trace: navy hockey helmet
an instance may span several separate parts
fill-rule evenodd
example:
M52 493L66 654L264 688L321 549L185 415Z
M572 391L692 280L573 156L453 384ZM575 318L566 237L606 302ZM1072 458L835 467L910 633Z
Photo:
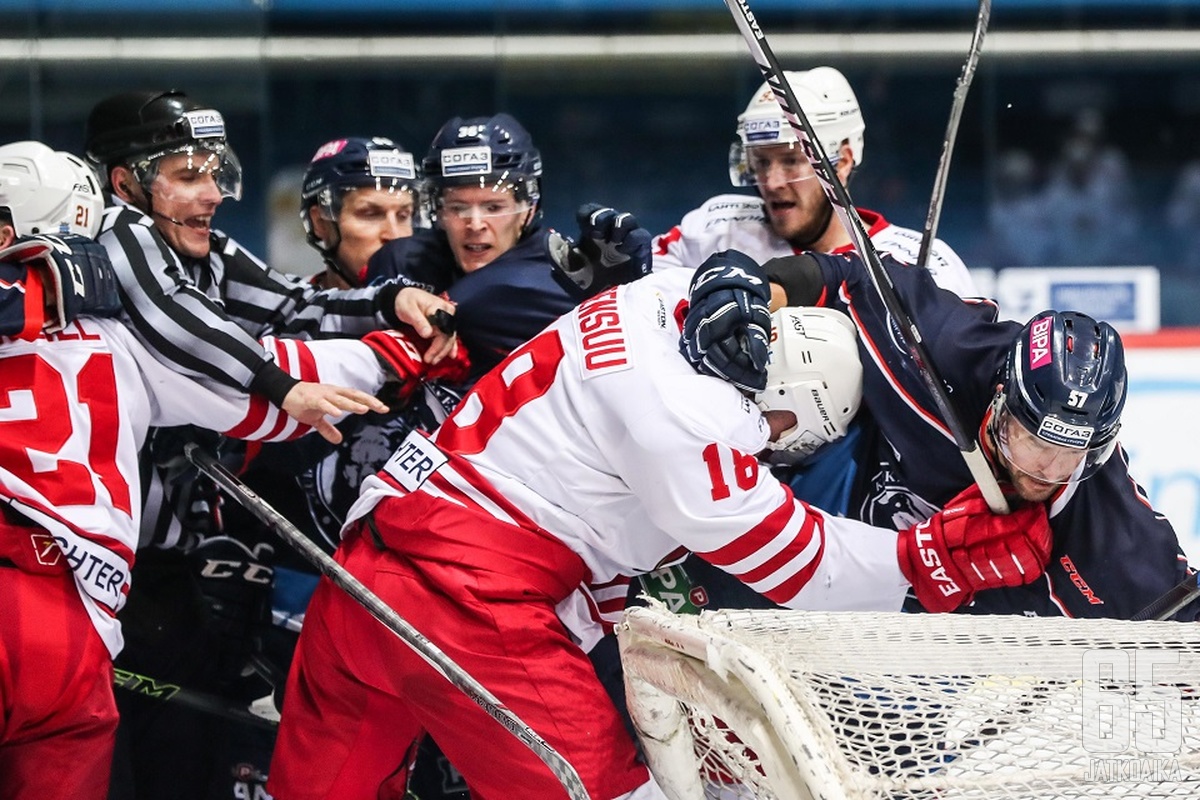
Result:
M224 119L220 112L196 102L179 90L127 92L108 97L93 106L86 122L85 145L87 157L99 166L107 184L111 184L111 169L117 166L127 166L133 171L135 178L147 191L157 172L156 166L158 158L177 153L187 153L197 159L197 168L212 173L223 196L241 198L242 174L239 161L227 142Z
M316 151L304 174L301 191L301 217L309 243L323 253L327 250L314 232L309 210L316 206L324 218L336 223L341 210L342 199L347 192L361 188L371 188L394 192L407 191L413 195L415 217L423 219L420 169L411 153L402 149L393 140L383 137L348 137L327 142Z
M994 401L991 427L998 445L1013 466L1046 482L1062 483L1087 478L1102 466L1114 450L1126 395L1127 374L1120 334L1110 325L1078 312L1043 311L1032 318L1021 330L1007 356L1001 387ZM1068 457L1057 459L1056 474L1035 472L1023 467L1033 455L1041 458L1054 453ZM1006 417L1020 423L1027 446L1019 449L1012 438Z
M438 196L444 188L454 186L494 186L511 189L516 198L537 205L540 195L541 157L526 129L513 117L505 112L493 116L469 118L455 117L446 122L435 136L423 164L426 177Z

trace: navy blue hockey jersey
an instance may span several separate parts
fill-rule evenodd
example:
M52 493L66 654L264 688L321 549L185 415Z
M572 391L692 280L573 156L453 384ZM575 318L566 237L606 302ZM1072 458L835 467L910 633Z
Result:
M440 230L418 230L412 237L392 240L369 259L366 277L368 281L397 279L404 285L415 286L437 294L444 292L456 305L457 331L470 356L472 381L487 372L517 347L532 338L551 322L574 307L576 303L554 279L547 244L550 229L537 227L525 235L517 244L481 269L465 275L456 265L445 234Z
M819 257L825 283L821 304L849 313L860 334L860 353L864 367L863 406L875 428L874 443L862 461L848 513L870 523L901 529L929 516L973 481L933 399L860 259L855 255ZM1171 524L1152 508L1143 489L1129 476L1125 454L1119 449L1100 471L1087 480L1064 488L1051 499L1048 509L1055 542L1045 576L1026 587L981 591L966 612L1087 617L1130 618L1182 580L1188 567ZM885 265L965 426L978 432L998 383L1006 354L1021 327L1018 323L996 321L996 307L988 301L966 301L936 285L926 270L884 259ZM1200 600L1183 609L1178 619L1194 620L1200 611Z

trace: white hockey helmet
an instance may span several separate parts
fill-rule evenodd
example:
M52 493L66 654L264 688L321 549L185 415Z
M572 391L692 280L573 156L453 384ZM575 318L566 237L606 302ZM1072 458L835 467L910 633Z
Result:
M69 153L53 150L44 144L34 141L21 141L0 146L0 207L8 211L18 236L37 234L73 234L93 238L99 231L104 203L97 177L84 161Z
M856 329L848 316L837 310L825 308L791 307L777 310L772 316L771 344L766 387L754 397L761 411L786 410L796 414L797 424L767 446L778 453L785 462L798 463L810 457L822 446L845 436L862 400L863 370L858 351Z
M848 140L855 166L862 163L865 125L856 96L848 81L840 71L831 67L818 67L805 71L785 71L784 75L827 156L836 162L842 142ZM764 82L751 99L745 111L737 118L736 137L730 148L729 161L730 179L734 186L755 186L755 181L746 157L747 149L754 146L798 143L798 137L780 108L769 83Z

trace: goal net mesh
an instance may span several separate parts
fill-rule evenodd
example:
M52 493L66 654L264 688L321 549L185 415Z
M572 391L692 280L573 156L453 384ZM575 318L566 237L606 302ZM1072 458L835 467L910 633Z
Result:
M684 617L653 607L630 609L619 631L630 709L653 772L673 800L684 798L966 799L1001 798L1200 798L1200 626L1184 623L846 612L722 611Z

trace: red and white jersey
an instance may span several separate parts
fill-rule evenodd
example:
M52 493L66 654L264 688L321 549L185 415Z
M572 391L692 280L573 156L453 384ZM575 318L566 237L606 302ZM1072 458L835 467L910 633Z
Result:
M142 502L137 455L150 427L193 424L241 438L271 441L293 438L308 431L266 400L181 375L156 360L127 328L114 319L81 319L61 332L30 341L0 339L0 493L5 502L51 533L54 541L31 542L48 564L64 557L71 567L88 612L114 658L124 643L116 615L125 602L137 541ZM310 342L264 338L263 345L280 366L299 379L339 384L374 393L381 387L384 375L371 349L357 340Z
M686 547L780 604L811 609L899 609L906 584L896 560L896 533L821 513L797 500L756 460L770 434L759 408L725 381L698 374L679 353L680 315L691 273L671 269L599 294L557 320L480 380L430 441L419 434L411 435L377 475L367 478L349 519L361 518L386 496L421 491L558 539L584 560L593 585L648 571L679 557Z
M712 253L735 248L761 263L771 258L801 253L774 232L767 221L763 200L757 196L726 194L711 198L704 205L687 213L679 224L654 239L654 270L683 266L693 271ZM922 237L920 232L891 224L875 211L857 208L874 248L881 255L889 255L904 263L916 263ZM968 268L955 252L942 240L935 239L930 251L927 268L938 285L964 297L976 297L978 293ZM838 253L853 250L851 245L833 251Z

